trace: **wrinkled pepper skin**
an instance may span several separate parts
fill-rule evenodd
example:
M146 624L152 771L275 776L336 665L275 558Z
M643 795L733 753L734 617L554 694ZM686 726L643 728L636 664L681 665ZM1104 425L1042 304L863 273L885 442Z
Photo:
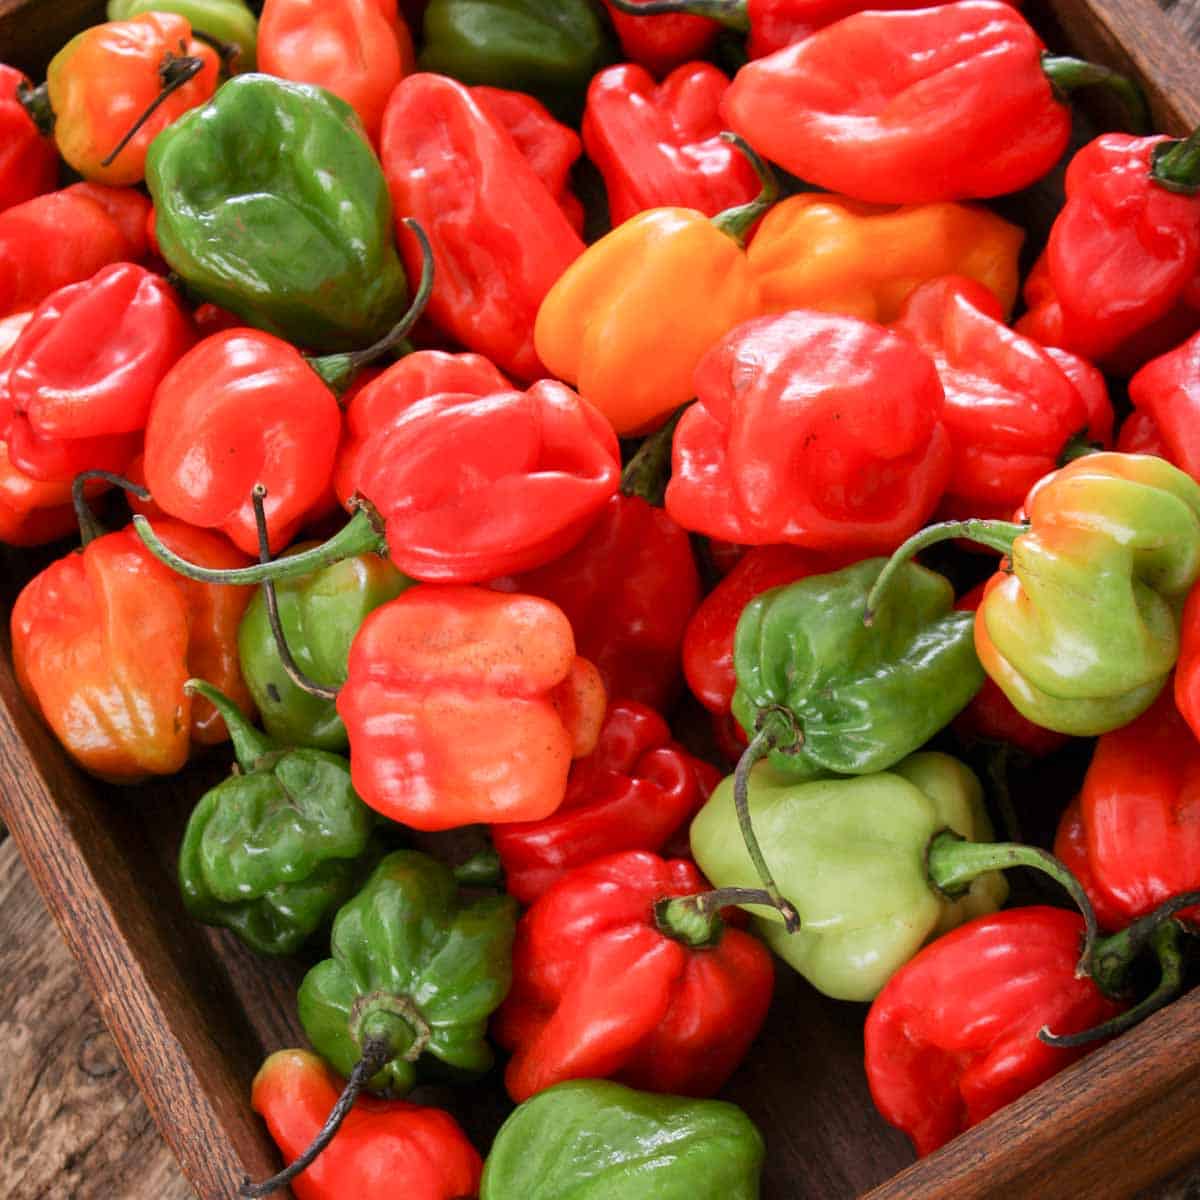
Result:
M773 950L823 993L839 1000L867 1001L929 940L973 917L997 909L1007 896L1007 884L997 871L978 876L963 897L950 901L928 879L923 852L935 834L948 828L971 841L991 841L992 833L978 780L963 764L940 753L916 753L886 772L852 778L790 783L764 762L753 769L748 793L754 826L781 890L800 912L801 930L789 935L774 910L758 909L753 923ZM691 827L691 845L697 865L716 887L755 886L758 877L738 831L731 776L719 785Z
M1200 776L1200 745L1168 688L1148 711L1126 726L1104 735L1098 742L1079 795L1062 816L1054 851L1081 879L1105 928L1116 930L1145 915L1172 896L1200 887L1200 826L1192 801ZM1199 912L1193 908L1181 915L1194 923Z
M1058 1035L1090 1029L1117 1014L1123 1007L1106 998L1090 977L1076 978L1085 924L1076 912L1037 905L979 917L935 941L897 971L872 1005L865 1026L865 1066L873 1100L883 1117L910 1137L918 1155L925 1156L1076 1060L1099 1043L1070 1048L1047 1046L1036 1034L1045 1025Z
M658 77L664 77L674 69L707 57L721 27L716 21L683 13L641 16L621 12L605 0L605 7L621 45L624 58L645 68Z
M454 1119L443 1110L396 1100L384 1100L360 1095L329 1147L289 1185L297 1200L394 1200L400 1186L406 1200L460 1200L477 1195L483 1162ZM343 1083L315 1054L302 1050L279 1050L266 1060L254 1079L251 1097L252 1108L263 1117L286 1162L294 1161L309 1146L338 1099Z
M434 285L427 312L434 322L463 346L487 357L500 369L525 382L548 374L534 349L533 324L542 300L562 273L584 250L583 242L510 133L462 84L439 75L420 73L403 79L388 101L381 142L381 157L397 218L414 217L428 234L434 253ZM417 241L403 228L398 236L407 264L415 270L419 261Z
M289 652L306 676L327 687L337 687L345 682L350 645L366 616L412 584L385 559L370 553L347 558L300 578L284 580L275 585L279 615ZM331 751L347 748L349 738L332 702L314 696L298 687L284 670L270 625L261 589L256 589L238 629L238 651L243 673L267 733L281 744Z
M872 558L828 575L812 576L758 596L747 604L737 625L733 650L738 684L731 710L749 736L780 707L795 715L801 733L771 753L772 765L783 779L802 780L828 773L861 775L886 770L920 747L954 717L980 688L985 678L973 648L973 615L955 611L952 587L943 576L908 562L903 582L895 580L870 628L862 621L867 596L884 563Z
M361 875L375 818L351 788L349 765L343 758L314 749L284 748L254 730L231 703L215 693L209 697L220 707L229 727L240 770L203 795L189 819L179 853L178 879L186 908L199 922L230 928L258 953L275 956L294 954L331 919L335 910L353 895Z
M1044 45L1021 14L997 0L972 0L914 11L867 11L856 13L775 54L751 62L739 72L721 107L728 126L789 172L820 187L861 200L887 204L916 204L997 196L1023 188L1048 173L1067 148L1071 123L1068 107L1057 99L1040 61Z
M715 943L694 947L658 922L655 905L663 899L702 893L707 885L690 862L664 859L643 851L626 851L571 870L538 899L518 924L513 952L513 987L492 1024L498 1043L513 1052L504 1078L509 1094L517 1103L568 1079L610 1078L644 1090L701 1097L713 1095L739 1065L765 1018L773 987L772 959L763 944L743 931L719 926Z
M610 217L614 227L647 209L672 206L694 209L710 217L755 198L760 186L746 155L718 136L724 127L717 112L729 83L728 77L710 63L691 62L677 69L658 85L646 69L629 63L610 67L595 76L589 88L582 129L586 151L604 178Z
M694 392L700 400L685 413L674 436L672 477L666 492L666 511L687 530L743 544L788 543L826 552L891 550L921 525L942 496L950 468L950 443L941 421L944 394L933 363L905 337L859 319L813 312L795 312L757 319L737 327L702 356L694 376Z
M39 196L0 213L0 317L35 308L42 300L61 287L90 278L104 266L123 261L138 262L147 251L146 223L151 204L135 189L84 183Z
M948 202L901 206L879 205L822 193L800 193L778 203L764 218L748 249L749 260L761 286L764 312L782 312L799 308L838 313L887 324L895 320L904 301L919 284L945 274L965 275L986 287L997 299L1006 315L1011 312L1019 286L1018 257L1025 232L982 207Z
M255 71L258 23L257 18L243 0L108 0L107 16L110 21L124 21L148 12L177 13L189 21L194 30L236 47L239 53L232 65L234 71Z
M399 14L394 0L265 0L259 24L259 66L264 73L284 79L318 86L341 98L354 109L373 144L377 143L388 96L402 77L412 72L415 64L411 34Z
M985 670L1026 718L1043 727L1076 736L1091 736L1121 727L1149 707L1165 683L1179 653L1179 609L1200 572L1200 485L1161 458L1101 452L1075 461L1036 484L1024 504L1031 526L1012 543L1012 573L1001 572L991 578L975 620L975 646Z
M1129 396L1136 408L1122 427L1118 446L1122 451L1158 454L1200 482L1200 334L1195 334L1181 345L1145 364L1129 382Z
M631 700L615 700L608 709L594 753L573 763L563 803L555 813L538 822L518 822L491 827L492 841L503 865L506 890L523 904L531 904L569 871L626 849L659 852L699 810L721 777L714 767L690 756L672 737L668 724L657 712Z
M367 1039L383 1036L396 1055L368 1084L374 1092L397 1096L407 1094L421 1077L448 1067L465 1074L483 1073L494 1059L485 1036L489 1017L508 992L511 981L511 954L517 907L509 895L486 896L463 903L450 868L417 851L395 851L380 862L361 891L338 911L331 938L331 956L309 970L298 991L299 1018L313 1047L343 1076L350 1076Z
M71 497L71 481L43 482L32 478L17 468L10 459L6 443L0 440L0 543L17 546L34 546L57 540L78 528ZM4 367L0 362L0 377Z
M153 774L173 774L185 764L193 741L216 742L225 737L224 725L207 702L193 701L182 687L189 677L208 678L247 709L251 706L238 672L234 638L241 612L249 598L246 588L213 588L183 580L152 557L130 528L101 537L52 564L25 586L12 609L13 662L22 691L76 762L91 773L115 782L133 782ZM215 536L170 523L161 531L164 539L177 550L215 567L242 566L247 561Z
M609 1081L592 1080L563 1083L523 1103L501 1127L486 1163L480 1193L481 1200L569 1200L582 1194L600 1200L643 1200L651 1194L657 1200L758 1200L765 1145L756 1127L737 1106L721 1101L683 1099L640 1092Z
M154 142L147 160L147 183L155 203L157 236L162 257L196 294L240 316L247 323L318 353L360 349L382 337L404 315L408 284L395 249L391 208L384 176L351 107L322 88L246 73L226 82L209 104L186 115ZM302 145L290 133L298 127L306 131Z
M478 588L424 585L412 588L368 615L351 647L347 679L337 698L337 710L349 733L355 789L368 805L392 819L422 830L446 829L468 824L539 820L562 804L571 760L593 752L605 710L604 690L594 666L577 657L569 621L553 604L535 597L504 595Z
M210 99L217 87L220 64L216 50L193 36L189 20L177 14L153 11L125 20L91 26L75 36L52 59L47 69L48 97L55 116L54 137L63 159L88 181L118 186L138 184L144 177L148 148L159 134L183 114ZM163 92L164 72L173 60L185 57L202 61L200 72L171 92L110 164L103 164L137 118Z
M53 139L41 133L17 98L17 88L31 83L21 71L0 63L0 212L52 190L57 183L59 158Z

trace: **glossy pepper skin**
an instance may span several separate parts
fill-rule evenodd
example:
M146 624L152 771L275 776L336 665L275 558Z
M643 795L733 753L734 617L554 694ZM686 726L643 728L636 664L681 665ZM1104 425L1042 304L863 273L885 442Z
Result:
M791 783L763 762L753 769L748 793L756 832L769 857L780 888L801 913L800 931L789 934L772 910L757 910L754 925L774 951L823 993L837 999L867 1001L929 940L973 917L997 909L1008 894L1003 876L993 870L976 878L964 895L952 900L935 887L927 875L924 852L936 834L948 829L972 842L992 840L979 782L963 764L942 754L927 752L912 755L887 772L848 778ZM731 776L719 785L691 827L691 845L697 865L717 887L754 886L758 877L738 831Z
M589 86L582 130L586 152L604 177L611 222L616 226L645 210L673 206L697 210L709 217L754 199L760 188L752 168L742 152L718 136L724 127L718 115L719 103L729 85L729 78L712 64L693 62L679 67L658 85L646 69L630 63L609 67L595 76Z
M756 597L745 606L733 641L737 683L731 710L749 736L783 709L792 714L800 732L780 731L780 748L771 753L772 765L783 779L802 780L828 773L861 775L886 770L920 747L955 716L979 689L985 679L974 650L972 614L954 611L953 589L944 577L910 562L903 584L898 579L869 628L863 621L866 597L883 566L882 559L869 559L828 575L812 576Z
M645 68L658 77L666 76L676 68L706 57L721 27L717 22L685 13L643 16L620 11L606 0L605 7L620 42L624 58Z
M743 544L788 543L822 551L891 549L922 524L942 495L950 469L950 443L941 420L944 394L933 363L905 337L856 318L799 311L742 323L709 349L695 370L694 389L700 401L684 414L673 441L673 474L666 492L666 509L683 528Z
M607 709L595 751L572 764L564 799L558 810L543 820L492 826L492 841L503 865L506 890L524 905L536 900L569 871L608 855L629 850L659 852L700 808L721 776L713 767L692 757L673 739L667 722L655 711L631 700L617 699Z
M1040 60L1045 46L1018 12L997 0L970 0L931 9L858 12L740 70L721 107L726 122L766 156L800 178L852 198L887 204L914 204L990 197L1018 190L1048 173L1066 149L1070 130L1070 111L1055 96Z
M0 213L0 317L33 308L58 288L90 278L104 266L122 261L137 262L147 253L146 220L151 207L144 196L134 189L84 183L39 196Z
M839 313L886 324L895 320L904 301L919 284L945 274L965 275L986 287L997 299L1006 315L1011 312L1018 290L1018 256L1024 237L1023 231L984 208L951 202L896 206L872 204L826 193L799 193L780 202L765 216L747 251L762 290L763 310L772 313L800 308Z
M11 461L22 471L42 481L66 480L87 469L123 470L138 449L158 384L197 339L190 316L173 289L160 277L130 262L105 267L89 280L61 288L42 301L0 368L0 434L7 441Z
M0 440L0 543L18 546L33 546L53 541L70 533L77 528L77 520L72 504L71 481L43 482L28 476L12 463L6 443ZM0 375L4 367L0 361Z
M237 48L237 56L232 65L233 71L251 71L255 70L258 20L243 0L108 0L107 15L109 21L122 21L151 12L176 13L187 19L194 30L208 35Z
M0 212L52 190L58 179L58 154L52 138L42 134L17 98L18 88L30 85L27 77L15 68L0 63Z
M485 1037L488 1018L508 992L511 980L511 951L517 903L507 895L486 896L463 902L450 868L417 851L395 851L380 862L361 891L337 912L331 940L332 956L310 969L298 991L299 1018L312 1045L342 1076L350 1075L368 1041L380 1038L392 1049L392 1059L369 1081L372 1091L400 1096L410 1091L435 1061L465 1074L481 1073L491 1067L493 1055Z
M360 1095L329 1147L289 1185L297 1200L339 1200L350 1195L358 1200L392 1200L400 1186L407 1200L458 1200L476 1196L483 1165L479 1155L453 1118L441 1109ZM279 1050L266 1060L254 1079L251 1097L252 1108L263 1117L286 1162L294 1161L309 1145L337 1101L342 1083L316 1055L303 1050Z
M350 646L366 615L406 589L411 583L384 558L370 553L347 558L300 578L282 581L275 586L280 619L289 651L304 675L327 687L338 687L345 681ZM348 743L346 732L332 702L303 691L284 670L270 625L263 593L258 589L249 604L238 630L238 648L242 671L268 735L285 745L309 747L327 751L344 749Z
M247 73L226 82L210 103L182 118L154 142L147 160L147 183L155 203L157 237L163 258L195 293L240 316L245 322L315 352L363 348L384 335L402 317L407 301L407 282L395 248L391 207L383 174L351 106L320 88ZM297 144L289 130L306 129L302 144Z
M749 934L717 924L712 944L693 944L658 916L658 901L705 892L706 884L690 862L663 859L644 851L626 851L570 870L535 902L518 924L513 953L513 987L492 1024L498 1042L513 1053L504 1078L509 1095L518 1103L567 1079L609 1078L650 1091L705 1097L715 1094L742 1060L766 1016L773 985L773 969L767 948Z
M1129 382L1129 396L1136 408L1122 427L1118 446L1123 451L1158 454L1183 470L1194 479L1200 480L1200 334L1195 334L1181 345L1145 364Z
M130 528L100 537L51 565L25 585L11 614L14 664L21 689L80 767L114 782L134 782L151 774L173 774L185 764L193 741L216 742L225 737L224 725L207 702L194 701L183 689L188 677L206 677L249 709L249 700L238 672L234 641L237 622L249 597L245 588L214 589L183 580L153 558ZM176 550L218 567L241 566L246 560L213 535L168 522L161 534Z
M389 818L426 831L469 824L537 820L552 813L563 801L571 759L591 753L597 740L605 706L603 687L592 665L576 657L573 635L566 617L553 604L535 597L504 595L479 588L425 585L410 589L368 615L351 647L347 677L336 706L349 734L355 788L366 803Z
M47 70L48 97L55 116L54 137L64 161L90 181L114 185L135 185L143 179L148 148L160 133L183 114L210 99L217 87L220 63L215 49L192 36L190 21L178 14L153 11L126 20L94 25L73 37L52 59ZM104 163L138 117L161 94L168 71L182 59L200 60L199 72L171 92L111 163Z
M1085 927L1078 913L1039 905L980 916L929 945L897 971L873 1003L865 1024L866 1070L873 1100L885 1119L908 1134L919 1156L926 1155L1087 1053L1089 1046L1063 1048L1046 1045L1036 1035L1044 1025L1061 1034L1089 1029L1117 1014L1121 1006L1106 998L1090 977L1075 975Z
M316 85L338 96L353 108L372 142L377 143L387 98L400 79L414 69L414 52L407 24L400 17L395 0L265 0L259 24L259 67L267 74L288 80Z
M431 239L435 264L434 286L427 312L436 324L466 348L486 356L502 370L525 382L548 374L534 349L532 324L545 294L585 247L556 200L510 134L462 84L443 76L420 72L401 81L388 102L381 142L381 157L397 218L416 217ZM399 243L409 265L415 264L416 242L402 230Z
M653 1095L605 1081L591 1080L562 1083L523 1103L500 1129L486 1164L480 1192L481 1200L567 1200L582 1193L603 1200L639 1200L651 1194L658 1200L757 1200L765 1147L757 1128L739 1108L726 1102Z
M207 337L176 363L157 389L146 430L144 468L147 485L162 511L198 527L221 529L244 552L258 556L258 541L250 491L259 482L267 487L265 507L273 552L290 543L303 517L322 495L331 477L342 417L334 394L294 347L268 333L242 328Z
M293 954L332 918L334 911L353 895L362 874L374 817L353 792L348 764L343 758L314 749L286 748L257 732L222 694L203 685L196 689L218 707L230 731L240 771L205 793L191 814L180 849L177 875L186 908L193 917L207 924L228 927L257 952L274 956Z

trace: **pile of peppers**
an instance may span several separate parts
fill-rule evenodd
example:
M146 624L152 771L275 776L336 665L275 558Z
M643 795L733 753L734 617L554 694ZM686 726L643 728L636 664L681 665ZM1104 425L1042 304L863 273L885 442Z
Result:
M203 760L208 779L179 845L178 886L187 913L266 956L305 962L295 1008L308 1042L263 1062L250 1096L287 1164L273 1179L229 1181L244 1198L290 1186L299 1200L756 1200L768 1147L750 1115L718 1097L759 1037L780 971L865 1012L865 1074L879 1112L926 1155L1169 1001L1181 988L1200 903L1200 541L1200 140L1152 132L1137 85L1105 67L1051 54L1017 8L996 0L818 0L109 0L107 17L60 48L40 81L0 64L0 544L41 550L11 611L12 655L21 690L79 769L124 786ZM495 1071L513 1106L489 1147L428 1100ZM994 204L1063 164L1066 192L1041 252ZM1107 88L1123 123L1071 152L1071 91ZM1038 904L1014 902L1005 869L1039 876ZM1034 789L1035 767L1050 760L1061 792Z

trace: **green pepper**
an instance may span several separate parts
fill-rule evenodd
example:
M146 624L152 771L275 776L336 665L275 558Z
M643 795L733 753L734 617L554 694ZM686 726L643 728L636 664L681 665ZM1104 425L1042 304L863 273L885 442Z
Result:
M275 585L281 623L291 655L304 674L321 685L336 688L345 682L350 644L367 614L405 590L412 583L384 558L373 553L351 557L295 579L287 579ZM260 589L248 605L239 627L238 645L241 670L268 734L285 744L339 751L348 745L347 735L333 702L313 695L295 684L283 667L268 618L265 598ZM289 553L300 552L306 546L298 544Z
M321 88L247 73L225 82L210 102L185 114L153 140L147 159L147 183L156 205L156 233L163 258L194 293L231 311L250 324L317 353L351 350L376 342L396 324L407 307L407 282L395 246L390 198L383 172L350 105Z
M422 69L447 75L468 84L483 84L533 93L562 117L581 115L590 78L613 58L613 48L594 4L584 0L431 0L424 14L424 46L419 57Z
M793 783L763 761L749 775L749 805L771 868L800 917L799 932L789 933L775 910L751 906L757 926L770 946L819 990L837 999L867 1001L930 939L978 915L997 910L1008 892L998 867L1032 865L1062 883L1079 905L1094 939L1096 922L1083 890L1061 863L1042 850L1024 845L988 842L992 835L978 780L966 766L943 754L922 751L885 772L848 778ZM716 888L754 886L759 876L739 833L732 777L721 782L691 826L691 847L696 863Z
M254 71L256 64L257 18L242 0L108 0L107 17L110 21L124 20L149 12L163 12L179 14L188 20L194 31L238 48L239 53L233 68L238 71Z
M383 858L360 893L342 907L334 921L331 956L311 969L299 987L298 1016L314 1048L345 1077L363 1079L373 1091L394 1095L406 1094L422 1075L440 1077L482 1073L494 1059L485 1035L488 1018L509 991L517 905L510 895L490 895L463 902L451 869L417 851L397 851Z
M691 1099L640 1092L609 1081L587 1080L556 1084L523 1103L508 1118L496 1136L483 1173L479 1200L647 1200L758 1200L764 1152L763 1139L750 1119L736 1106L720 1101Z
M348 763L343 758L317 750L281 748L250 725L230 701L210 685L193 679L187 686L213 702L226 722L241 771L205 793L190 817L181 846L178 871L183 898L190 913L204 923L228 927L256 951L270 955L294 954L313 933L327 924L335 910L351 896L361 881L375 819L353 790Z

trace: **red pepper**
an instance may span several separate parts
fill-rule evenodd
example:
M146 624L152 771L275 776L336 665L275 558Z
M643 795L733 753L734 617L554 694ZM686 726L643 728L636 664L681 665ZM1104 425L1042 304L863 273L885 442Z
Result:
M1079 438L1094 442L1104 430L1112 431L1112 411L1105 394L1095 430L1087 400L1055 359L1040 346L1005 326L1001 306L990 290L964 276L944 276L921 285L910 295L893 327L910 336L935 363L946 396L942 417L952 445L952 469L941 511L949 520L964 515L1008 519L1036 481L1057 468L1070 444Z
M884 1118L910 1136L918 1155L926 1155L1081 1057L1089 1047L1050 1047L1036 1036L1044 1026L1061 1035L1090 1028L1120 1012L1123 1006L1107 998L1090 977L1076 977L1085 923L1076 912L1041 906L1008 910L975 919L930 943L894 974L872 1004L865 1026L865 1065L872 1096Z
M1200 589L1194 588L1185 605L1180 625L1180 654L1177 662L1174 683L1174 695L1179 710L1195 734L1200 738Z
M571 760L593 752L606 706L603 687L592 665L577 657L569 622L555 606L536 597L503 595L479 587L415 586L368 615L351 645L347 681L337 696L337 710L349 733L353 783L364 802L391 819L427 831L477 823L540 820L562 804Z
M561 807L545 820L492 826L492 838L504 868L506 890L524 904L530 904L569 871L601 857L627 850L660 851L699 810L720 777L714 768L694 758L672 739L670 728L657 712L633 701L618 700L609 705L594 753L573 763Z
M0 317L32 308L57 289L89 278L104 266L121 261L138 261L147 251L145 225L151 202L135 189L84 183L36 197L0 213Z
M941 421L943 394L933 362L906 337L857 318L812 312L793 312L746 322L713 347L698 364L694 379L699 402L686 411L675 435L673 475L666 492L667 511L686 529L746 544L788 543L825 551L880 551L894 548L925 521L940 498L950 472L950 442Z
M257 55L259 70L279 78L318 85L343 99L356 111L373 145L377 144L387 100L400 79L414 70L415 60L410 30L398 13L395 0L264 0L258 28Z
M0 63L0 212L54 189L58 176L59 157L52 138L43 135L16 96L18 88L31 85L28 77L14 68Z
M721 28L719 22L682 12L644 16L622 11L606 0L605 5L621 44L625 57L660 77L682 65L707 56ZM634 7L641 7L647 0L633 0Z
M360 1094L329 1146L289 1185L298 1200L390 1200L469 1200L477 1195L483 1166L479 1155L449 1113L399 1100L379 1099ZM253 1081L251 1101L289 1164L307 1148L337 1102L342 1089L341 1080L314 1054L301 1050L279 1050L266 1060Z
M492 1021L496 1041L514 1053L504 1077L509 1093L518 1103L556 1083L575 1078L611 1078L639 1089L703 1097L717 1092L742 1060L765 1018L773 987L773 961L763 945L747 933L723 926L718 917L705 918L687 906L663 906L659 901L701 893L705 882L691 863L630 850L570 871L538 899L518 924L514 946L512 990Z
M196 340L188 314L167 281L134 264L120 263L105 267L89 280L65 286L42 301L4 362L0 380L0 436L7 441L10 460L19 470L40 481L62 481L88 469L122 471L139 448L156 389L169 370Z
M402 80L388 102L381 142L381 156L398 220L414 216L428 233L434 251L435 281L428 311L435 323L466 347L487 356L503 370L527 382L547 374L533 347L533 326L541 301L568 265L583 252L584 245L552 195L511 136L460 83L442 76L419 72ZM399 243L411 271L417 259L416 240L402 225Z
M5 443L0 439L0 543L19 546L35 546L56 540L77 529L77 519L72 504L71 481L45 482L33 479L13 466ZM95 495L104 488L100 485L88 488L88 495Z
M644 68L630 64L613 66L597 74L589 87L582 134L589 157L604 177L611 220L614 226L647 209L672 206L694 209L710 217L754 199L760 186L747 157L720 135L724 127L717 111L730 79L709 63L690 63L677 69L658 85Z

